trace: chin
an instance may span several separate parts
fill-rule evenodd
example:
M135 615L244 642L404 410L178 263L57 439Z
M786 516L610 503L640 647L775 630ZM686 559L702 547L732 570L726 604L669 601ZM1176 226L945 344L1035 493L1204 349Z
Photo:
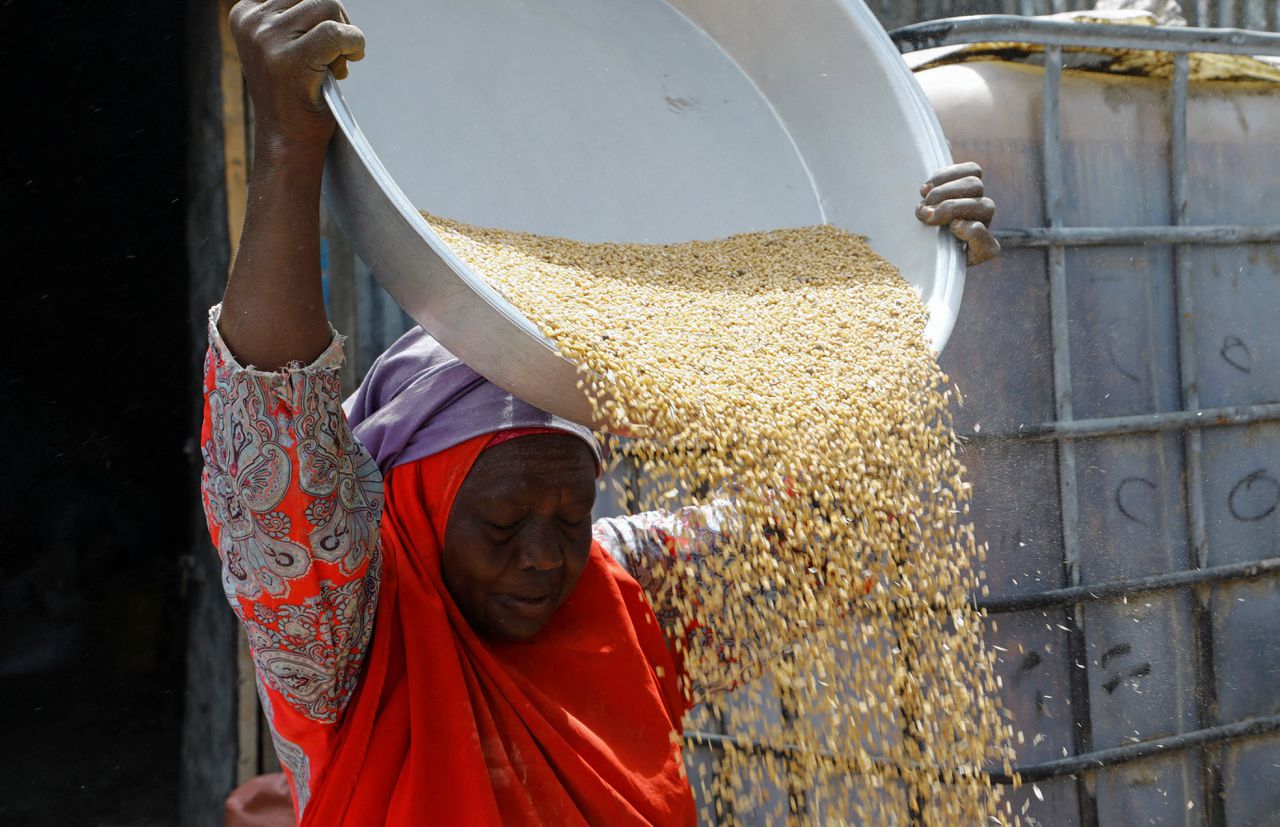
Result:
M526 621L491 624L482 635L491 639L503 642L526 642L537 636L545 626L546 622L533 623Z
M532 605L501 594L489 596L486 600L482 624L472 624L486 636L498 640L517 642L530 640L538 635L555 614L563 600L557 596L550 597L548 602L538 605Z
M535 638L543 629L554 614L554 610L545 617L524 617L503 611L489 611L481 622L471 624L482 637L501 642L524 642Z

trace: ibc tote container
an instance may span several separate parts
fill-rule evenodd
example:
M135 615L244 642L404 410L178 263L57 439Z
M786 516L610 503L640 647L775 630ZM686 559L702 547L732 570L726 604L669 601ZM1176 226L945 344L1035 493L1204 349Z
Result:
M989 644L997 647L1006 703L1025 737L1017 763L1027 774L1014 804L1040 825L1280 825L1280 588L1275 577L1280 544L1280 234L1280 85L1191 82L1186 99L1185 211L1177 208L1177 105L1170 80L1069 71L1060 74L1060 166L1045 128L1045 68L1007 62L971 62L926 69L915 75L934 106L957 159L980 162L1000 210L995 227L1032 229L1004 233L1008 248L1001 260L970 273L959 320L941 362L965 397L956 419L974 492L973 512L980 539L988 543ZM1180 245L1158 242L1058 247L1026 247L1039 228L1158 228L1176 224L1264 227L1235 232L1270 242Z

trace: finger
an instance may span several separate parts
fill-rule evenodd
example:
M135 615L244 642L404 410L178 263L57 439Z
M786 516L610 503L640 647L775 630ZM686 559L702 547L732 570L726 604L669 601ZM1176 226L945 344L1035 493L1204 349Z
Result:
M931 189L924 200L924 205L935 206L946 200L968 198L974 199L981 198L985 195L983 180L972 175L940 185Z
M277 19L280 25L285 26L301 35L310 31L322 22L329 20L350 24L340 0L295 0L296 4L286 9L281 9Z
M921 188L921 196L927 195L934 188L951 181L967 177L974 177L981 178L983 174L982 169L976 162L966 162L946 167L934 173Z
M347 78L349 74L346 57L338 57L329 67L336 80L343 80Z
M353 25L330 19L322 21L297 40L297 46L302 52L308 64L314 69L320 70L326 68L340 57L350 60L357 61L364 57L365 39L361 30Z
M239 0L230 9L228 18L231 27L233 31L237 28L251 15L262 10L263 6L262 0Z
M975 266L996 258L1001 253L1001 246L986 226L980 222L967 220L959 220L951 224L951 231L958 238L967 243L968 247L968 265Z
M977 221L987 225L993 220L995 213L995 204L990 198L963 198L947 200L935 207L920 205L917 209L917 217L926 224L937 226L944 226L958 220Z

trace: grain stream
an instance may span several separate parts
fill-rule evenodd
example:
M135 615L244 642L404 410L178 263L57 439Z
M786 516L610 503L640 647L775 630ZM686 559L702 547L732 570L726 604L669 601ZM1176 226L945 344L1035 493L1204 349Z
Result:
M927 312L913 288L860 237L828 226L749 233L715 241L665 245L597 244L471 226L427 215L435 231L577 364L601 429L639 434L613 443L613 461L636 469L642 482L623 491L631 508L650 511L729 494L736 554L703 555L696 535L684 539L699 565L678 566L677 604L690 632L683 653L691 688L720 685L745 671L754 676L730 695L713 697L698 715L698 728L722 724L735 743L716 747L716 766L691 772L708 823L968 825L1019 823L982 768L1011 769L1014 734L1000 706L993 654L982 645L983 619L968 599L981 588L982 553L967 517L969 500L948 410L953 393L923 336Z

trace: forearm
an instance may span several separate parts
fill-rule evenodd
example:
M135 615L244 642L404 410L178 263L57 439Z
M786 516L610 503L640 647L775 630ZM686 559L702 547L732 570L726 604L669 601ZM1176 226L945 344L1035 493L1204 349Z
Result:
M326 349L333 338L324 307L320 265L319 212L324 147L286 148L265 139L256 146L255 166L249 187L246 219L240 245L224 297L220 328L224 342L240 363L271 371L294 361L310 363Z

